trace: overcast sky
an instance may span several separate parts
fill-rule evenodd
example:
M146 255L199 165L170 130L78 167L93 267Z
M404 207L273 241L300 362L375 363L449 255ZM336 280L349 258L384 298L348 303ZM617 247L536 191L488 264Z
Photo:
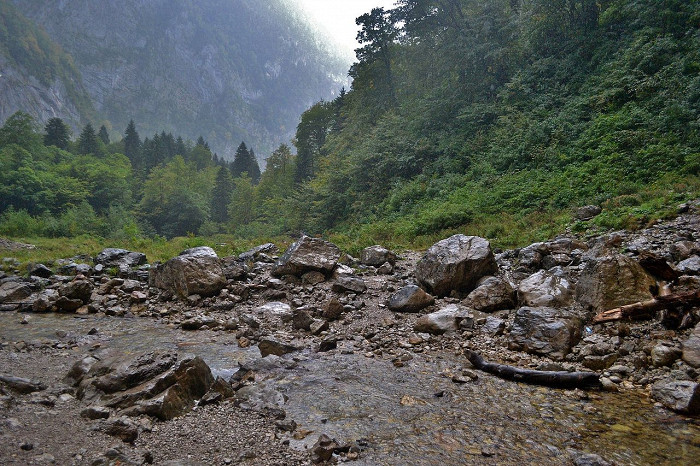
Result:
M395 0L294 0L307 12L311 19L316 21L319 29L324 29L339 45L345 49L346 54L354 57L354 49L359 48L355 39L359 28L355 23L356 18L376 7L383 7L388 10L393 7Z

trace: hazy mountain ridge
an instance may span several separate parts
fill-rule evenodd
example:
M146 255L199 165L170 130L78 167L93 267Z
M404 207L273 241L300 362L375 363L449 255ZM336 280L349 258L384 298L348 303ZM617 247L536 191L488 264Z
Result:
M208 0L196 2L188 0L108 0L97 3L83 0L65 0L58 2L45 2L37 0L14 0L15 5L27 16L43 27L51 37L73 56L97 111L120 134L130 119L134 118L141 134L147 135L162 130L176 132L192 138L203 135L220 155L231 155L241 140L246 140L261 155L269 153L276 145L292 136L301 112L317 99L330 97L340 88L346 65L323 48L310 29L285 0L274 0L262 3L251 0Z

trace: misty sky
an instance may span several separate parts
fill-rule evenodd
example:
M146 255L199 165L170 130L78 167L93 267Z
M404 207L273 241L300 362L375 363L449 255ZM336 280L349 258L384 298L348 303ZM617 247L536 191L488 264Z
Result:
M319 27L325 30L337 43L345 49L345 53L354 57L354 49L359 48L355 39L359 28L355 23L355 18L370 11L375 7L383 7L388 10L393 7L395 0L296 0L304 9L312 19L317 21Z

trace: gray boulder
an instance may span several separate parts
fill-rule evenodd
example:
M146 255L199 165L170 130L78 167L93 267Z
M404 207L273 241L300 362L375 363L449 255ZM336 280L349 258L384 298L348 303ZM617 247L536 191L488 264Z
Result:
M396 254L385 248L379 245L373 245L362 250L361 257L361 263L364 265L379 267L388 262L392 265L394 265L397 258Z
M287 344L274 339L269 338L265 338L259 342L258 347L261 354L263 358L269 355L281 356L288 353L294 352L299 350L299 348L293 345Z
M416 277L418 281L426 290L439 296L449 295L453 291L468 292L473 290L482 277L495 274L498 269L490 244L486 239L474 236L455 235L431 246L426 253L419 261L416 268Z
M584 206L577 209L575 217L579 220L589 220L599 215L602 211L601 207L593 205L587 205L589 206Z
M5 303L14 303L19 302L30 296L32 293L31 288L25 283L17 281L6 281L0 285L0 304Z
M692 275L696 275L700 274L700 256L694 255L678 263L676 267L677 271L683 274Z
M304 236L296 242L292 244L276 263L272 271L273 276L280 276L289 275L300 276L307 272L314 271L321 272L326 276L330 276L336 266L341 255L340 249L335 245L331 243L320 239Z
M600 312L635 302L648 300L653 298L651 291L656 285L655 279L644 270L635 260L615 252L609 252L603 256L587 263L580 277L576 290L577 299L583 306L596 312Z
M332 290L339 293L348 293L363 294L367 290L367 286L363 279L358 277L350 276L339 276L336 280L332 286Z
M29 276L34 277L46 278L50 278L53 274L52 270L43 264L33 264L28 267L28 272Z
M580 339L580 333L582 322L579 318L569 311L543 307L536 308L530 307L523 307L517 311L511 330L509 346L510 349L548 356L554 359L562 359Z
M433 297L416 285L409 285L404 287L394 294L391 297L388 304L390 310L398 312L418 312L428 306L432 305L435 301L434 297Z
M114 267L119 268L125 266L129 268L137 267L146 263L147 261L146 255L142 253L129 251L124 249L112 248L106 248L95 257L94 263L103 265L105 267Z
M670 342L660 342L651 349L651 359L653 366L657 367L670 366L674 362L681 357L682 352L680 348Z
M430 314L421 316L416 322L414 326L414 331L421 333L429 333L439 335L458 329L461 321L470 317L469 309L465 307L453 304L439 310Z
M700 384L689 381L662 381L652 385L651 395L655 399L671 410L685 414L696 414L700 413Z
M495 311L514 308L516 304L515 297L516 295L514 290L508 282L499 277L489 276L481 279L477 284L477 288L470 293L464 302L464 304L478 311L490 313Z
M695 368L700 367L700 324L697 324L690 336L683 344L682 349L682 358L686 363Z
M553 274L543 270L532 275L521 282L517 290L518 299L521 305L535 307L567 307L573 302L574 294L573 288L569 281L561 274Z
M219 259L211 248L195 248L183 252L182 254L168 261L164 264L159 264L151 269L149 280L150 285L173 293L183 298L196 294L204 297L216 295L226 286L226 277Z
M260 245L242 253L238 256L239 260L246 261L254 261L262 255L276 255L279 251L276 245L272 243L265 243L267 244Z
M93 290L93 286L91 282L83 277L79 276L73 280L61 286L58 291L60 296L73 300L79 300L84 304L89 302Z

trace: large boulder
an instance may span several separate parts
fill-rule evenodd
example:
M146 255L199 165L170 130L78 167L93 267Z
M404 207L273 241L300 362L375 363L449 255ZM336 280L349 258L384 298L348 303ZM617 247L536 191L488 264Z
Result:
M202 296L212 296L217 294L227 285L226 277L219 258L211 248L195 248L183 252L178 256L168 261L164 264L160 264L151 269L149 279L150 285L173 293L183 298L196 294Z
M635 260L615 252L610 252L587 263L581 275L576 289L577 299L583 306L596 312L601 312L631 303L648 300L653 298L651 290L656 287L656 282L653 277L644 270Z
M70 371L67 379L78 385L77 397L95 404L118 410L122 414L132 416L144 414L163 420L168 420L183 414L190 410L200 398L208 392L214 381L211 371L201 358L190 356L179 358L176 354L167 352L152 352L132 356L125 359L123 355L109 357L99 361L94 358L89 357L77 362Z
M379 245L373 245L362 250L361 257L361 263L364 265L379 267L386 263L395 264L397 258L396 254L385 248Z
M28 297L32 294L31 288L25 283L17 281L8 281L0 284L0 304L5 303L16 303L21 301Z
M145 264L147 261L146 255L142 253L129 251L124 249L112 248L106 248L95 257L94 261L95 265L100 264L107 268L114 267L119 268L124 267L133 268Z
M72 300L78 300L85 304L89 302L93 290L93 286L91 282L83 276L79 275L73 280L61 286L58 291L60 296Z
M579 318L569 311L543 307L536 308L532 307L522 307L517 312L511 329L509 347L510 349L548 356L554 359L561 359L568 354L573 346L579 341L582 322Z
M515 292L511 285L501 277L490 276L482 278L478 283L477 286L467 297L464 304L478 311L490 313L495 311L514 308L516 304L515 296Z
M521 305L535 307L567 307L572 303L574 296L573 287L562 273L558 273L554 274L543 270L540 271L523 280L518 287L517 295Z
M435 301L434 297L425 292L425 291L416 285L407 285L395 293L389 300L388 306L390 310L398 312L418 312L428 306L432 305Z
M460 235L452 236L433 245L419 261L416 268L416 277L419 283L428 291L439 296L449 295L452 291L467 292L472 291L482 277L494 274L499 270L489 242L484 238L473 236Z
M700 413L700 384L690 381L660 381L652 386L651 395L655 399L671 410L686 414L696 414Z
M700 324L697 324L690 336L683 344L682 349L682 358L686 363L695 368L700 367Z
M273 275L278 276L291 275L300 276L307 272L314 271L321 272L326 276L330 276L336 266L341 255L340 249L335 245L331 243L320 239L304 236L296 242L292 244L276 263L272 271Z

